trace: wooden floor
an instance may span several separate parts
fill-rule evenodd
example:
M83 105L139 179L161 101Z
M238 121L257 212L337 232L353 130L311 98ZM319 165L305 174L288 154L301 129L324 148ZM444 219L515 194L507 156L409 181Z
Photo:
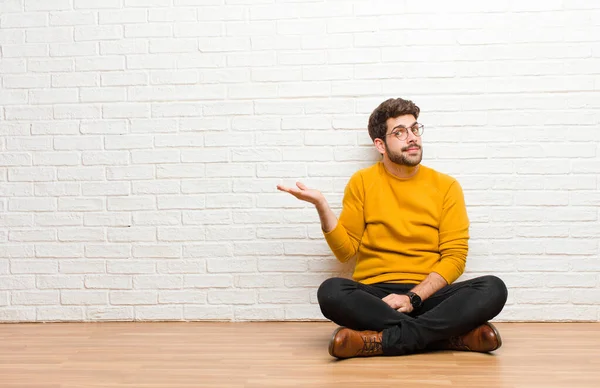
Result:
M375 387L600 387L600 323L511 323L497 324L503 339L503 347L491 355L465 352L441 352L409 356L364 358L336 361L327 354L327 345L334 325L330 323L110 323L0 324L0 387L65 387L146 387L150 388L201 387Z

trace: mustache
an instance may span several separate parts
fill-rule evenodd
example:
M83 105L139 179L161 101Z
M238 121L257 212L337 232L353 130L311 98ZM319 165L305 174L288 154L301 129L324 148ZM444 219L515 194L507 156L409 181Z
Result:
M416 148L420 150L422 147L417 144L410 144L407 146L402 148L401 151L408 151L409 148Z

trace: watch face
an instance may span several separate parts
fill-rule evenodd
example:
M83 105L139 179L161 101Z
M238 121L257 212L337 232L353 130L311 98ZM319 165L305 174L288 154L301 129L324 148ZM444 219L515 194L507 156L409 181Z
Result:
M410 297L411 303L414 307L419 307L421 304L421 300L419 296L417 294L413 293Z

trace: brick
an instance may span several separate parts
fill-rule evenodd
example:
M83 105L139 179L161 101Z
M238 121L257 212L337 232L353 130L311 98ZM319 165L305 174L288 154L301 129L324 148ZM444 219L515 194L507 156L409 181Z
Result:
M231 276L227 275L184 275L184 288L205 288L209 289L216 288L223 288L230 287L233 283Z
M242 307L236 306L235 311L235 321L279 321L283 320L284 316L284 309L281 307Z
M98 211L104 209L104 201L99 198L58 198L58 210L63 211Z
M128 118L142 118L150 116L150 107L148 104L138 103L122 103L118 104L104 104L102 108L102 117L106 119L112 119L119 118L123 119Z
M101 117L101 110L100 106L96 105L89 104L89 105L80 104L76 106L70 105L54 105L54 117L58 119L97 119Z
M35 287L35 278L33 275L27 276L18 276L13 275L9 276L0 276L0 290L20 290L31 289Z
M136 225L156 226L163 225L176 225L180 224L181 217L178 211L167 211L151 212L145 211L133 215L133 223Z
M131 226L131 215L128 213L117 213L105 212L103 213L88 213L84 214L84 225L89 226Z
M177 258L181 256L181 249L178 245L174 244L160 244L156 245L152 244L146 244L144 245L137 245L133 247L133 257L152 258Z
M106 291L84 290L61 290L60 296L60 300L61 304L66 305L106 305L108 302L108 294Z
M156 264L147 260L130 260L123 261L125 260L108 261L107 266L107 273L112 274L150 274L156 272Z
M176 67L177 60L178 59L171 54L150 54L146 55L129 55L126 61L127 65L127 69L131 69L135 70L140 69L168 69Z
M75 67L76 71L102 71L125 70L125 62L124 58L120 57L102 56L104 57L86 58L75 58Z
M55 243L50 243L46 244L35 244L35 253L36 257L43 258L74 258L83 256L83 246L79 244Z
M36 278L36 285L38 289L58 289L62 290L67 289L77 289L79 290L84 288L84 280L83 276L77 275L38 275Z
M74 260L61 260L59 263L59 272L63 274L89 274L102 273L106 272L106 264L104 260L96 260L86 259L84 260L78 259Z
M83 307L73 307L61 306L59 307L39 307L36 309L37 313L37 321L46 321L57 322L66 321L64 322L81 321L83 318Z
M27 230L13 230L9 231L8 237L9 241L24 242L33 242L56 241L56 232L51 229L44 229L40 230L32 229Z
M70 0L58 0L54 1L50 4L44 0L25 0L25 11L48 11L65 10L69 10L71 7Z
M135 289L149 289L153 290L162 289L180 289L183 285L183 275L168 275L162 274L160 275L135 275L133 278L133 284Z
M48 28L30 28L26 30L26 43L64 43L73 41L73 33L71 29L67 27L52 27Z
M150 83L159 85L172 84L195 84L199 83L200 79L200 73L195 70L181 70L177 71L165 70L155 70L150 73Z
M223 260L219 258L215 259L207 259L207 268L209 273L255 273L257 268L256 259L231 259Z
M100 228L80 228L63 228L58 231L58 241L77 242L99 242L105 240L105 232Z
M132 192L135 194L178 194L180 191L180 181L164 181L160 181L138 182L134 182Z
M176 305L176 306L161 305L159 306L136 306L135 311L135 320L147 320L151 321L162 320L181 320L183 315L183 306Z
M113 40L117 40L123 38L123 30L122 26L75 26L74 29L74 37L75 41L90 41Z
M99 167L58 167L58 180L63 181L76 181L80 180L97 181L105 179L105 173L103 168Z
M107 232L108 242L152 242L156 241L156 232L154 228L146 227L129 227L127 228L123 228L109 229Z
M172 274L176 273L185 274L201 274L206 272L204 260L178 260L174 261L159 262L157 267L159 273L167 273Z
M59 89L53 88L55 89L46 89L30 90L28 96L29 94L29 100L31 104L43 104L66 103L74 103L78 102L79 98L79 94L77 89L73 88L65 88Z
M63 213L59 214L55 213L43 214L45 213L39 213L35 215L35 225L40 226L75 226L82 225L83 221L83 217L79 214Z
M43 291L12 291L11 304L14 305L20 305L24 306L33 305L49 305L58 304L59 300L59 292L54 290L47 290Z
M127 151L104 151L100 152L92 151L84 151L82 154L82 161L83 165L127 165L129 162L129 155Z
M61 151L56 151L52 152L39 152L34 155L33 165L52 166L69 166L78 165L80 162L80 158L79 154L75 152Z
M4 59L0 64L0 70L3 74L20 73L25 73L27 70L26 61L23 59Z
M35 135L70 135L79 134L79 123L75 121L62 121L57 120L50 122L38 122L31 124L31 133ZM77 141L73 137L69 137L73 141ZM65 139L63 138L57 138L60 139Z
M101 55L110 55L133 54L143 54L148 53L148 42L141 39L122 39L115 41L102 41L99 46ZM129 78L139 82L140 76L143 80L148 76L144 73L136 73L141 74L136 80L136 77L127 77L127 73L119 72L120 73L108 74L102 74L103 79L105 77L109 79L125 79ZM142 84L147 84L147 82L143 82L139 83L134 83L131 85Z
M126 91L122 89L118 88L108 88L80 88L80 98L81 102L109 102L126 101Z
M158 297L156 291L139 291L112 291L109 296L110 300L110 304L115 305L152 305L157 303Z
M125 7L167 7L171 5L171 0L124 0L124 3Z
M49 12L49 24L52 26L68 26L85 25L94 24L96 20L96 16L93 12L83 11L65 11L61 12Z
M89 73L81 73L77 74L69 73L63 74L52 74L52 87L66 88L67 87L93 86L97 86L99 82L99 78L97 74Z
M9 107L4 108L6 120L51 120L53 117L53 111L52 107L47 106L39 107Z
M118 24L141 23L145 23L147 20L146 11L133 9L127 10L121 9L117 11L100 11L98 14L99 20L99 24Z
M48 15L43 12L30 12L26 13L20 13L22 14L15 13L5 14L0 16L0 25L4 28L15 28L38 27L45 27L48 23Z
M90 56L94 56L98 54L98 50L97 45L93 42L78 42L74 43L58 43L50 44L50 57L71 57Z
M0 227L16 227L33 226L33 215L23 214L25 215L17 215L8 214L0 216Z
M205 207L205 197L202 195L165 195L157 197L157 203L158 209L201 209Z
M145 38L168 37L173 36L173 26L167 23L144 23L142 24L131 24L125 25L125 30L124 32L125 38ZM173 43L181 47L188 47L184 44L173 39ZM195 43L189 47L192 47L190 51L195 51L197 46ZM182 51L174 51L177 52L186 52L189 50L184 50ZM150 42L151 53L152 51L152 42ZM170 50L165 52L171 52Z
M57 206L56 199L48 197L44 198L40 197L41 198L10 198L8 202L8 211L18 211L22 212L33 211L57 211Z
M132 289L133 280L132 282L132 276L113 275L85 275L85 287L89 289L109 289L113 290L120 289Z
M104 137L104 145L105 149L109 150L114 149L125 149L152 148L153 140L152 136L144 135L108 135Z
M184 306L184 319L189 320L198 320L202 321L213 320L221 321L226 320L232 320L234 316L233 309L231 306Z
M189 8L175 7L177 8L165 9L148 9L148 20L151 22L178 22L193 21L197 20L197 8Z
M204 228L200 227L174 227L164 228L158 228L158 241L193 241L204 240ZM179 256L179 250L176 255Z
M178 163L180 160L180 150L132 150L131 153L131 157L132 163L137 164L146 164L169 163Z
M161 165L157 166L156 171L157 178L193 178L204 177L204 164L187 164L185 165L173 164L171 165Z
M254 304L256 301L256 295L254 291L244 290L243 292L239 290L208 290L208 304L226 304L230 305L247 304Z
M16 38L10 39L3 39L3 35L0 35L0 41L9 41L3 45L2 49L2 53L4 57L9 58L24 58L44 57L48 56L48 45L44 44L9 44L12 43L17 43L16 41L21 40Z
M166 291L159 291L159 303L174 304L205 304L207 299L207 294L203 291L192 290L176 291L164 290Z
M86 319L94 321L132 321L134 317L133 307L99 307L91 306L86 309Z

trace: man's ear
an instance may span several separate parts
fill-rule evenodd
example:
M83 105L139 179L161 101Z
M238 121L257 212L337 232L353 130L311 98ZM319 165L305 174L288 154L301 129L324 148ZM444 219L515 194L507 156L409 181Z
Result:
M376 138L374 141L374 144L380 154L384 155L386 152L386 150L384 142L380 138Z

